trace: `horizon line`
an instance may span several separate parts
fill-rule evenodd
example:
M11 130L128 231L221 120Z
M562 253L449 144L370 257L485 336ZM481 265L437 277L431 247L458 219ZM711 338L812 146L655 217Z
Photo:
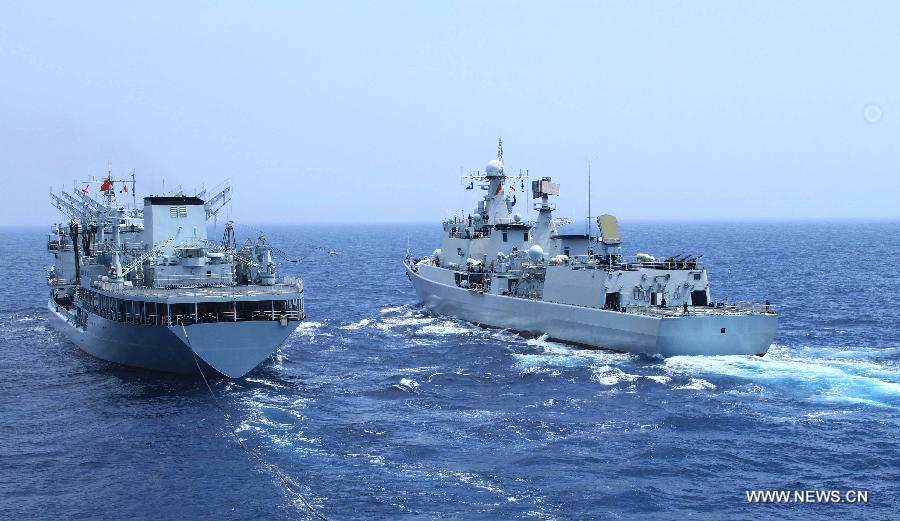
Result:
M625 221L620 220L620 225L629 223L652 224L770 224L829 223L900 223L900 215L890 217L806 217L790 218L784 217L762 218L721 218L709 219L687 218L671 218L665 219L643 218L629 219ZM371 221L348 220L344 221L241 221L229 219L237 224L257 226L281 226L290 225L294 226L317 225L331 226L370 225L428 225L439 224L440 221L413 220L405 221ZM12 224L0 224L0 229L43 227L49 223L19 223ZM564 228L568 226L581 226L581 218L559 228Z

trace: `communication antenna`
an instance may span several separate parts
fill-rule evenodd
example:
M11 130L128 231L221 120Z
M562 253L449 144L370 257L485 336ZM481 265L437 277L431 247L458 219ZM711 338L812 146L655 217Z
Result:
M591 230L591 199L591 165L589 160L588 163L588 214L586 218L586 230L589 240L589 242L592 235Z
M498 158L502 163L503 158L502 139L502 135L498 140Z

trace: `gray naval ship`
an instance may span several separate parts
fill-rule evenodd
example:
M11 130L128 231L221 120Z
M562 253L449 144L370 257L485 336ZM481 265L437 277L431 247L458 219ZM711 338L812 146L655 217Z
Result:
M236 244L233 227L229 221L220 242L207 238L207 223L230 199L231 188L227 186L207 199L205 190L193 196L181 194L143 197L143 206L138 208L133 177L130 182L133 205L129 208L115 201L116 183L123 187L119 193L127 192L129 183L107 177L102 183L99 200L89 195L86 188L51 195L52 203L67 216L67 222L53 226L47 248L55 257L48 274L49 295L48 306L52 324L84 351L101 359L124 365L160 371L196 375L200 366L205 373L235 378L243 376L271 355L303 321L304 288L301 279L277 276L271 247L261 233L255 243Z
M431 311L488 326L537 335L581 346L665 356L688 355L765 355L774 338L777 321L774 305L741 303L727 305L711 301L709 278L697 255L660 258L641 253L628 260L622 254L619 227L614 215L598 216L599 237L592 232L582 235L560 234L556 226L567 221L553 218L554 206L548 198L560 195L560 186L547 177L530 182L537 218L529 222L513 211L517 190L523 198L527 175L506 176L500 143L498 159L488 162L485 172L464 176L469 182L467 189L479 188L486 192L470 215L458 214L444 221L442 247L424 258L405 257L404 266L420 301Z

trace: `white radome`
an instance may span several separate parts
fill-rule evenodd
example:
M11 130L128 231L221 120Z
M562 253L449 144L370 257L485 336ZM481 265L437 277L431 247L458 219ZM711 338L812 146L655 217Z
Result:
M501 160L495 159L488 162L486 168L486 172L488 176L498 176L503 174L503 164Z
M539 245L536 244L531 246L528 250L528 255L531 260L537 261L543 258L544 252L543 248Z

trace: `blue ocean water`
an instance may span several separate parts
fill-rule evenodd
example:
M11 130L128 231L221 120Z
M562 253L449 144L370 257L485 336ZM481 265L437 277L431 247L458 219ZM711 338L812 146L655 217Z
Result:
M598 519L896 518L900 507L900 223L622 224L627 253L703 253L716 300L771 300L781 311L778 337L767 357L680 357L665 359L579 349L427 314L418 305L400 264L408 243L415 254L428 253L439 244L438 225L268 227L273 244L307 259L301 264L283 264L283 272L301 274L306 282L308 319L274 357L242 380L211 382L214 390L238 427L242 441L292 477L299 487L287 489L271 471L239 449L201 380L126 370L87 356L49 329L43 308L46 296L43 228L2 229L0 237L0 518L204 519L311 519L303 498L330 519ZM868 504L750 505L744 491L758 489L869 490ZM341 252L333 257L312 248L321 246Z

